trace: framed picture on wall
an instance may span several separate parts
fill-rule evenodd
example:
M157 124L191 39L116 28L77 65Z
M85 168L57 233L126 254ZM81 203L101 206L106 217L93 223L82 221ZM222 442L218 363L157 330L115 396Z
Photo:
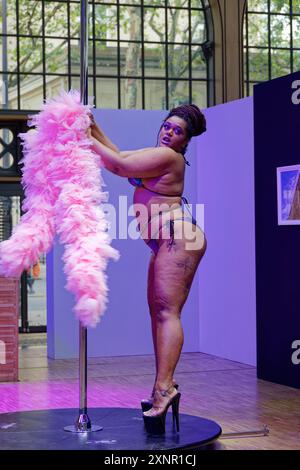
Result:
M277 169L277 196L278 218L278 225L300 225L300 164L291 166L279 167Z

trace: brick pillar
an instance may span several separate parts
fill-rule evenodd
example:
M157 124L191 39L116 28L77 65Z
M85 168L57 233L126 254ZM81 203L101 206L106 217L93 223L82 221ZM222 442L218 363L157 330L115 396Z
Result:
M19 308L19 279L0 277L0 382L9 381L18 381L18 330Z

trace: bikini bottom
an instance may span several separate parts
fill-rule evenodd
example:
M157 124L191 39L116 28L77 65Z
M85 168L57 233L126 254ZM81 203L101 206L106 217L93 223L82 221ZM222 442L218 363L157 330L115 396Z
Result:
M156 234L162 230L163 228L169 224L170 234L170 239L168 243L169 248L170 247L175 243L174 238L174 222L178 220L187 221L191 223L197 227L201 229L194 218L194 217L186 215L183 216L175 219L169 220L160 228ZM149 247L155 254L158 252L159 246L158 241L156 238L152 238L147 242L146 243Z

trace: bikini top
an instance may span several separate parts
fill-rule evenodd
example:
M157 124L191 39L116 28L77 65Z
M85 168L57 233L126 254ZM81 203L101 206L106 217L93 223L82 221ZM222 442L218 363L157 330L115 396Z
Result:
M181 196L181 194L171 195L158 192L148 188L143 184L142 179L143 178L128 178L129 183L136 187L141 187L155 194L156 194L168 197L181 197L183 201L187 199ZM190 166L190 164L184 156L185 155L182 155L186 164L189 166Z

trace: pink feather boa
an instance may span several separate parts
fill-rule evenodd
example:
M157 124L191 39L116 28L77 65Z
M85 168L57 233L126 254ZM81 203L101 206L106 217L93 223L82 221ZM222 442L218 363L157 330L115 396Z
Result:
M24 215L10 238L0 244L0 274L9 277L19 277L23 271L35 263L41 253L50 251L56 231L59 235L60 242L66 246L63 256L64 270L67 280L66 288L75 294L76 302L74 309L77 316L84 326L96 326L105 309L107 298L106 267L108 258L118 259L118 252L110 246L110 240L107 232L108 224L100 204L107 199L107 193L101 190L103 182L101 177L99 156L91 150L91 142L85 133L90 124L89 112L92 106L81 104L79 92L72 89L69 93L63 92L58 98L47 101L43 106L41 112L30 117L28 124L37 128L20 135L24 150L22 183L26 197L23 204Z

